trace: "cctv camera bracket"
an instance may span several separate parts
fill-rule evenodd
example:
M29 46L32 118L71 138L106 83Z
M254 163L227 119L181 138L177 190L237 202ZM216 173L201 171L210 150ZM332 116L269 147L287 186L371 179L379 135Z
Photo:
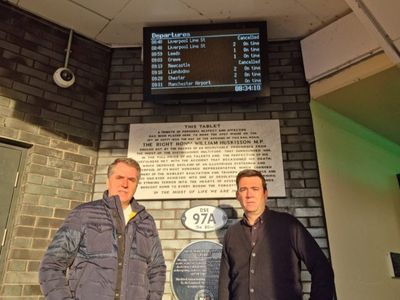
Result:
M66 51L66 55L65 59L64 68L67 68L68 66L69 58L70 54L70 50L72 41L73 34L73 30L71 29L69 34L68 45Z

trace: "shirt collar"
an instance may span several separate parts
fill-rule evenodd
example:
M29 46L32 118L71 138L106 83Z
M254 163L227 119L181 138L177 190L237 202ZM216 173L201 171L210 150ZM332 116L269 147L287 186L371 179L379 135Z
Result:
M242 224L251 227L260 223L261 224L263 224L265 222L268 209L267 205L262 215L261 216L257 218L256 222L252 225L249 224L247 216L244 214L243 213Z

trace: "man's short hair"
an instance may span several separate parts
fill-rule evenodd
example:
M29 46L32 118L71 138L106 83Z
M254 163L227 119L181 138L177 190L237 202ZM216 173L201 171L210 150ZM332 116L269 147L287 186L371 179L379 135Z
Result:
M241 178L246 177L258 177L260 178L262 182L262 186L265 192L267 189L267 185L264 177L261 172L258 171L253 169L246 169L239 172L236 177L236 185L238 190L239 188L239 182Z
M110 178L114 171L115 167L118 163L122 163L127 165L136 169L138 173L138 181L139 181L141 173L141 168L138 162L135 160L131 158L117 158L109 165L107 173L107 177Z

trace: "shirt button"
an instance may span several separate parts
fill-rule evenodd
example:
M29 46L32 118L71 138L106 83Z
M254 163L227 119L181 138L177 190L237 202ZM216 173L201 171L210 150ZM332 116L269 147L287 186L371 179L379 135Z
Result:
M254 269L251 269L250 273L251 271L251 274L254 274L255 270L254 272Z
M254 258L256 255L256 253L253 252L252 255Z
M250 290L250 293L254 293L254 289L252 287Z
M256 243L254 242L252 242L252 244L254 247Z
M118 265L121 266L122 266L122 262L119 262Z
M118 239L121 239L122 237L122 235L118 235Z
M253 229L257 229L256 225L255 227L254 225Z
M116 293L115 296L118 297L121 295L118 293Z

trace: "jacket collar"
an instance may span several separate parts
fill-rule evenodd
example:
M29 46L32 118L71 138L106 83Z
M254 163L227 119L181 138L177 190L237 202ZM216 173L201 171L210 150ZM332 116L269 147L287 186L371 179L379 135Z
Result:
M106 190L103 194L103 199L102 199L105 206L111 209L115 209L121 214L123 214L123 211L120 200L118 195L113 196L109 197L108 194L108 190ZM130 203L132 210L133 211L134 211L138 214L146 209L145 208L145 207L137 202L135 198L132 198L131 202Z

